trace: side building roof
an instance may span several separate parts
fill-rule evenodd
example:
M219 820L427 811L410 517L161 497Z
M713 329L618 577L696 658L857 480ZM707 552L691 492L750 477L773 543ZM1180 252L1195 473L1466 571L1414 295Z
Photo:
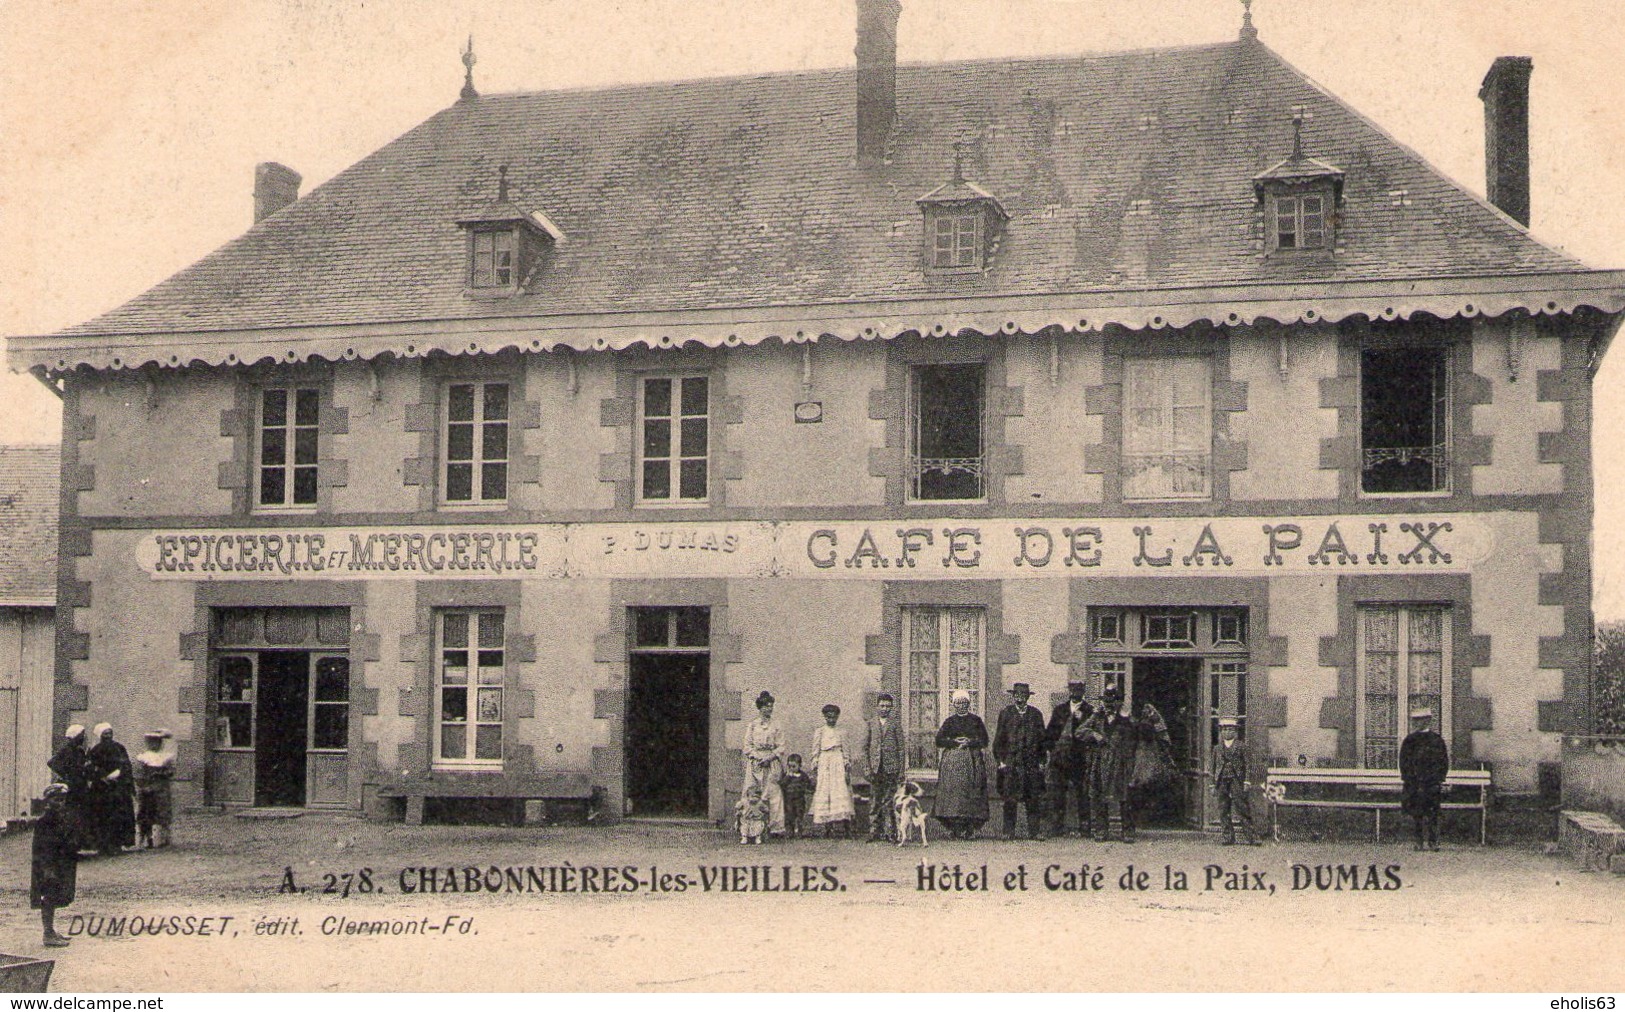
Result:
M853 69L614 88L486 96L454 104L207 257L123 306L53 337L13 339L14 368L123 367L403 354L681 343L888 337L905 330L1179 325L1201 317L1220 323L1433 312L1440 315L1625 308L1622 275L1595 271L1537 241L1505 215L1453 183L1255 40L1094 56L899 66L897 120L883 165L857 165ZM1293 152L1294 114L1302 115L1303 152L1344 172L1335 255L1312 258L1267 256L1255 177ZM526 286L507 298L475 298L468 293L465 219L496 200L503 165L509 202L553 222L564 236ZM958 148L965 178L995 197L1009 216L985 271L944 279L922 270L920 196L950 181Z
M53 607L56 597L60 471L57 446L0 446L0 607Z

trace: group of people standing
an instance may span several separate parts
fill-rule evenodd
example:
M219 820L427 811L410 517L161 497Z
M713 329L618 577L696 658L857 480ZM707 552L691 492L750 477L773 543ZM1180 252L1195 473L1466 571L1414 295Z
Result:
M991 740L982 718L970 712L971 696L962 689L951 696L954 712L941 724L935 743L940 750L937 791L933 813L957 839L972 839L990 816L986 752L990 745L995 766L994 786L1002 804L1002 838L1013 839L1023 807L1029 836L1039 840L1063 835L1069 801L1076 815L1081 836L1108 839L1111 808L1117 809L1123 842L1135 841L1136 815L1146 792L1171 782L1179 775L1170 734L1161 713L1148 701L1131 710L1118 689L1107 690L1097 707L1085 698L1085 683L1076 680L1068 684L1068 699L1055 706L1047 723L1041 711L1028 703L1032 689L1019 681L1008 690L1013 701L1000 711Z
M1112 808L1116 808L1123 842L1134 842L1137 814L1147 792L1176 780L1179 770L1166 721L1150 701L1130 710L1120 690L1108 690L1095 706L1086 699L1083 681L1068 684L1068 699L1054 707L1049 719L1028 703L1032 689L1019 681L1008 690L1013 701L1000 712L991 739L983 719L971 711L972 696L962 689L951 694L953 710L936 733L937 783L932 815L957 839L973 839L990 817L987 750L992 747L994 786L1002 804L1002 836L1014 839L1019 811L1024 807L1029 835L1040 840L1063 834L1069 799L1082 835L1107 840ZM742 800L766 802L770 836L798 835L804 814L827 834L851 835L853 762L835 704L823 706L824 724L813 736L807 774L800 755L787 755L784 734L773 718L774 698L766 690L757 697L758 718L747 725L744 738ZM870 840L893 839L897 830L891 799L906 771L905 737L892 695L881 693L866 729L862 761L871 796ZM1256 843L1247 796L1248 760L1235 721L1222 721L1221 746L1215 750L1213 775L1218 789L1226 843L1234 842L1232 812L1240 821L1248 843Z
M171 783L175 759L164 743L171 737L167 730L155 730L145 735L146 749L132 759L125 747L115 739L111 725L102 722L87 735L83 725L68 726L63 741L48 763L55 779L44 791L45 808L34 828L32 853L31 906L41 911L45 946L60 947L69 944L54 928L55 909L72 903L76 892L78 854L85 849L109 857L137 845L138 839L148 848L169 846L172 817Z

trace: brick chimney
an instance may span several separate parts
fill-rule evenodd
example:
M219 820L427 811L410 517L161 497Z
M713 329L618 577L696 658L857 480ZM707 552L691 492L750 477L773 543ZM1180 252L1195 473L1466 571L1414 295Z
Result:
M861 164L876 164L883 158L889 134L896 118L896 81L897 25L902 9L901 0L857 0L857 42L855 52L857 62L856 141L858 159Z
M1529 106L1529 82L1532 71L1532 59L1504 56L1495 59L1484 79L1479 94L1485 109L1486 194L1489 201L1513 219L1526 226L1530 223L1530 173L1528 128Z
M256 165L254 192L254 222L258 222L297 200L299 187L302 181L300 174L279 163L267 162Z

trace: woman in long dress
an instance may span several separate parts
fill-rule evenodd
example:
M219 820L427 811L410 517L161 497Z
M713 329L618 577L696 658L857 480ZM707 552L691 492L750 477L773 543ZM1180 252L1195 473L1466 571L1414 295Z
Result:
M752 788L759 788L769 807L768 833L772 836L782 836L785 831L785 816L783 795L780 785L784 776L784 734L772 718L775 700L772 695L764 689L755 700L759 717L746 725L742 750L744 773L740 797L749 796Z
M123 848L135 846L135 826L133 769L127 749L114 739L112 726L102 722L93 730L97 741L88 753L94 776L91 794L91 834L95 847L104 855L117 855Z
M823 827L825 837L832 835L837 824L841 827L843 836L850 837L850 827L855 814L850 784L850 759L844 731L837 726L840 708L832 703L821 708L825 723L814 733L812 745L816 775L816 782L810 808L813 824Z
M933 813L955 839L972 839L989 816L985 751L990 741L986 727L980 717L970 713L970 694L964 690L956 690L951 697L955 712L942 723L935 742L939 749L938 784Z

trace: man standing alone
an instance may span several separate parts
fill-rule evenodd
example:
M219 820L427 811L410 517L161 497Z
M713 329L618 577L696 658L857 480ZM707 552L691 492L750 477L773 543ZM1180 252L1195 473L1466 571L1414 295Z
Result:
M1439 850L1439 821L1443 786L1449 770L1448 749L1442 736L1431 729L1433 711L1429 708L1420 708L1411 712L1412 730L1401 744L1399 759L1403 790L1402 808L1415 822L1415 850Z
M903 774L905 762L902 733L898 721L893 717L894 699L890 694L882 693L877 697L874 716L868 723L865 757L866 773L870 783L870 841L893 840L897 834L893 796Z
M1000 713L993 745L994 756L998 764L998 787L1003 803L1003 835L1006 840L1014 838L1018 803L1025 807L1029 832L1037 841L1046 839L1041 810L1046 791L1044 781L1044 755L1046 736L1043 716L1038 709L1029 705L1030 689L1026 683L1016 682L1009 691L1014 701Z

